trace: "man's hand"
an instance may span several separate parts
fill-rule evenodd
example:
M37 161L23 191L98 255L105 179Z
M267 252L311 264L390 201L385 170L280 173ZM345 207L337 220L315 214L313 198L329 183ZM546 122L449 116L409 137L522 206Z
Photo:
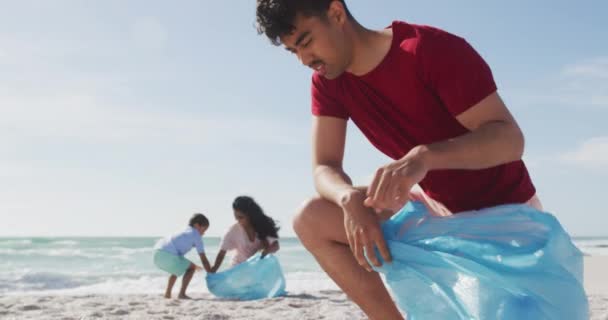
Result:
M402 158L378 169L376 172L373 180L367 191L367 197L364 202L365 206L372 208L378 213L384 210L389 210L395 212L402 208L409 200L408 196L410 191L413 186L423 180L429 169L425 156L427 149L423 146L413 148L407 155Z
M358 263L368 271L372 271L372 268L366 259L364 253L366 253L370 261L376 266L381 266L373 246L377 247L384 261L391 262L392 260L381 230L379 217L363 205L363 201L366 196L360 191L353 191L346 196L342 203L342 207L344 211L344 225L350 247Z

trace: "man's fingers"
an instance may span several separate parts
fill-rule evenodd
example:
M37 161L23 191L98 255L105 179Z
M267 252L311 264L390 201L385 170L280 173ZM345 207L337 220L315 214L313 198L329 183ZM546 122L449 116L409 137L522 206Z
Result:
M365 252L367 257L371 262L374 266L380 267L382 265L381 264L376 255L376 253L374 249L374 243L372 242L368 242L365 246Z
M374 195L374 201L376 205L375 208L378 209L382 209L386 208L387 202L387 192L389 189L392 182L392 173L388 171L385 171L382 176L379 184Z
M389 252L388 247L384 238L382 234L380 233L378 237L376 237L374 242L378 249L382 258L388 263L392 262L392 257Z
M399 200L400 192L400 185L401 183L400 178L396 172L398 171L393 171L391 174L390 184L387 187L384 196L384 201L385 207L382 209L390 209L394 208L396 204Z
M383 172L383 169L381 168L377 170L375 174L371 184L369 186L366 194L368 198L373 198L373 196L382 176Z
M395 182L391 189L392 193L391 198L395 200L403 198L408 193L403 190L408 188L404 188L404 183L403 179L399 179L397 178L393 180L395 181Z
M346 230L347 239L352 253L354 254L355 250L355 247L354 238L349 231L348 227Z
M412 185L408 184L407 185L407 181L399 181L396 185L394 189L394 197L393 195L390 209L397 211L401 209L409 200L409 195Z
M368 271L372 271L373 270L367 261L365 257L364 252L365 242L363 241L365 237L362 233L358 233L355 237L355 252L354 254L355 258L360 265Z

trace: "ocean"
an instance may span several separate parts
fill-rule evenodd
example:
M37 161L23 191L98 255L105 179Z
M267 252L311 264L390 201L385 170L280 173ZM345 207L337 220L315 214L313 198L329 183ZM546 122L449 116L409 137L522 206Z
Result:
M153 246L160 237L138 238L76 238L0 238L0 294L108 294L163 293L168 275L154 267L152 260ZM281 238L281 249L277 254L286 277L288 291L294 293L311 292L323 290L334 290L338 287L324 274L314 259L296 238ZM577 246L587 255L601 255L608 256L608 237L579 237L573 239ZM214 261L218 248L220 239L216 237L203 237L209 260ZM205 272L196 272L188 292L207 292L204 280ZM186 256L199 265L200 261L193 250ZM179 290L179 280L174 291ZM224 268L229 263L225 259Z
M0 238L0 294L79 294L100 293L104 294L121 293L160 293L164 290L168 275L154 266L152 259L154 243L161 237L137 238L74 238ZM289 292L306 292L322 290L332 290L337 288L322 271L312 256L306 251L297 238L281 238L281 249L277 254L284 271ZM212 264L219 249L220 237L203 237L208 258ZM205 272L196 272L188 292L207 292L204 280ZM193 249L185 256L200 266L200 260ZM228 257L224 261L223 268L227 267L229 261ZM179 290L179 280L174 291Z

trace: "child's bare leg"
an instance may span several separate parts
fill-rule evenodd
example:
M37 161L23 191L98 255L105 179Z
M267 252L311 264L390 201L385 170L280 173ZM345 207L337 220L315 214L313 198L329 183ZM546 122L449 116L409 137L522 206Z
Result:
M182 283L180 292L178 298L181 299L189 299L191 298L186 295L186 290L189 284L189 283L193 276L194 272L196 268L194 264L191 264L190 266L184 275L182 279Z
M178 276L172 275L169 278L165 294L165 298L170 299L171 297L172 289L176 281L177 277Z

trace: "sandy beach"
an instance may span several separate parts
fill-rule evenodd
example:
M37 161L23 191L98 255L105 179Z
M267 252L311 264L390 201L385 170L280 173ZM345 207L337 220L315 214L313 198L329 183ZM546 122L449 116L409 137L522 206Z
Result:
M36 296L4 297L0 298L0 318L5 319L128 319L201 319L211 320L236 319L365 319L364 314L339 291L324 291L311 294L291 294L286 297L250 302L220 301L207 294L191 294L193 300L164 299L157 295L127 295L109 296L95 295L73 296Z
M585 257L585 288L589 298L590 310L590 318L593 320L608 320L608 256Z
M206 293L192 293L193 300L186 301L174 299L168 300L159 295L143 294L113 295L7 295L0 297L0 318L7 319L211 319L365 319L364 314L341 292L333 290L324 290L315 292L293 293L281 298L249 302L225 301L219 300ZM608 257L603 256L585 258L585 285L590 301L590 318L594 320L608 320L608 277L605 272L608 268Z

